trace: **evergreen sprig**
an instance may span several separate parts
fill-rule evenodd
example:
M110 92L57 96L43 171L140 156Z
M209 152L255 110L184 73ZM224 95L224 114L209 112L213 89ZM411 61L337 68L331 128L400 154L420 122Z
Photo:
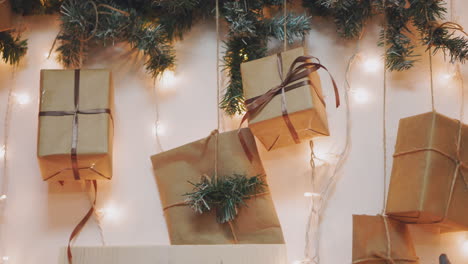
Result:
M136 9L120 6L109 0L102 0L93 2L89 1L71 0L65 0L61 7L61 32L58 36L59 44L57 50L59 54L58 60L67 67L79 67L82 59L86 58L90 46L108 46L113 45L118 42L126 42L130 43L131 47L143 53L146 59L145 66L147 71L155 78L165 70L174 67L175 58L173 48L166 32L160 24L147 20L138 13Z
M269 8L273 11L282 5L283 1L270 0L258 1L254 0L242 1L234 1L230 0L223 3L221 11L223 17L225 17L229 25L228 38L226 42L226 52L224 58L224 65L230 79L222 100L219 106L229 115L242 114L245 110L244 101L244 97L240 67L241 63L266 56L268 40L272 38L283 40L285 35L284 28L285 21L287 25L287 39L291 43L298 38L303 38L306 33L310 30L310 18L305 15L297 15L292 13L288 13L285 18L283 15L277 15L273 17L267 17L263 12L265 8Z
M380 35L379 45L386 47L386 68L392 71L403 71L413 67L419 54L414 51L417 45L424 45L429 51L433 46L432 54L442 51L446 56L450 56L451 62L459 62L464 63L468 55L468 39L455 33L455 29L440 27L447 12L444 1L438 0L343 0L303 0L303 6L310 10L313 14L333 18L340 36L348 39L359 37L366 22L374 16L379 15L385 15L384 28ZM413 24L420 36L420 42L416 43L410 38L414 33L408 28L409 24Z
M0 32L0 53L4 62L13 65L18 64L21 58L26 54L27 48L27 40L20 39L20 36L14 36L12 30Z
M238 213L238 208L246 205L245 201L264 191L266 185L262 179L261 175L250 177L239 174L233 174L233 175L222 177L209 177L204 175L199 183L188 182L194 186L193 192L185 194L186 198L186 203L196 212L202 214L215 209L218 223L225 223L234 220Z

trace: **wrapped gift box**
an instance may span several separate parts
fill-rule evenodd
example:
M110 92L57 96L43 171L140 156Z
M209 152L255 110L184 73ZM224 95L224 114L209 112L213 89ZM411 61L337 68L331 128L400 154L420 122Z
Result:
M168 228L171 244L175 245L194 244L229 244L233 243L246 244L280 244L284 243L281 227L270 194L253 197L245 201L247 205L239 208L237 217L229 223L220 224L216 220L216 214L215 210L202 214L196 213L187 205L183 204L185 198L184 194L189 193L193 190L193 185L188 182L199 182L202 175L213 175L214 171L215 140L209 137L153 156L152 161ZM237 131L222 133L218 136L219 147L218 154L218 178L224 175L243 174L249 176L266 175L258 154L254 139L249 129L241 129L240 131L248 148L253 155L252 163L247 158L239 139ZM181 203L182 201L182 206L172 206Z
M329 132L325 106L323 102L323 97L320 78L316 71L309 74L308 77L312 85L305 85L295 89L286 92L287 111L292 124L297 132L300 140L310 139L316 136L328 136ZM283 118L281 95L276 95L268 104L255 114L249 116L248 122L253 134L257 137L268 150L274 149L294 144L296 144ZM241 70L244 93L246 100L265 94L269 90L277 86L282 82L279 74L278 65L278 55L271 56L252 61L246 62L241 64ZM292 63L297 57L306 55L303 48L297 48L281 53L283 74L284 76L290 68ZM299 81L307 80L307 77Z
M7 1L0 1L0 32L8 30L12 28L13 20L12 12L10 2L9 4L9 0L5 0Z
M455 120L434 112L423 114L401 119L399 125L398 136L395 149L392 173L387 203L387 214L391 217L408 223L431 224L437 224L445 231L468 230L468 171L464 164L468 163L468 127ZM460 135L460 144L457 143ZM460 161L460 167L456 167Z
M38 132L38 142L37 151L39 163L43 179L56 181L73 180L95 180L112 179L112 149L113 127L111 112L113 104L113 95L111 73L107 70L41 70L41 89Z
M406 264L410 263L415 264L419 263L408 228L405 224L382 216L357 215L353 215L353 264L385 264L389 263L402 264Z

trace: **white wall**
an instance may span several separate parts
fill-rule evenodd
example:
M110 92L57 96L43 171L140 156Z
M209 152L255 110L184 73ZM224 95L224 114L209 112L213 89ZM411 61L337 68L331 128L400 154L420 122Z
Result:
M8 202L4 218L5 252L10 258L9 264L57 263L60 248L66 245L71 231L88 209L89 201L79 184L68 183L63 187L42 182L36 159L36 140L39 87L39 69L61 68L53 59L47 60L44 56L48 51L58 30L58 23L54 17L34 17L23 19L27 29L25 35L29 40L29 53L18 68L0 64L0 117L5 113L8 87L12 87L15 94L28 94L32 101L27 105L13 105L9 130L8 175ZM90 68L107 67L113 69L116 93L114 177L111 182L99 184L99 207L114 207L114 214L103 219L104 236L108 245L126 245L169 244L168 237L149 157L159 151L154 137L155 101L152 81L142 68L141 62L133 55L128 55L124 46L119 46L92 54L92 59L86 64ZM383 192L382 131L382 69L367 73L361 66L363 62L357 62L351 73L352 89L365 91L368 95L367 103L359 103L351 96L352 148L323 218L321 256L323 264L350 263L352 243L351 214L376 214L381 211ZM165 150L207 136L216 126L216 63L214 23L203 23L195 27L187 37L176 45L178 61L175 84L172 90L159 86L158 94L160 118L166 132L160 137ZM283 227L291 262L302 258L308 201L302 194L310 188L309 146L305 143L268 153L260 147L276 207ZM429 77L427 56L423 56L415 69L404 73L389 74L388 87L388 171L390 172L398 119L430 110ZM342 92L346 64L355 47L355 42L344 42L335 35L333 26L320 20L314 20L313 29L307 41L311 53L321 59L334 75ZM417 227L412 229L421 263L435 263L440 252L447 252L454 263L468 263L468 252L463 252L461 245L466 236L462 233L438 236L438 231L430 228ZM434 59L436 107L440 113L456 118L459 110L459 84L452 80L440 80L439 74L454 70L439 56ZM317 149L320 153L339 153L344 143L345 120L344 107L338 110L332 107L332 95L327 75L321 73L329 105L328 111L332 137L315 140ZM362 56L378 56L383 52L376 45L379 30L376 22L368 27L361 44ZM78 238L77 245L100 245L97 225L92 221ZM460 16L468 11L468 5L462 0L456 0L457 12ZM239 120L225 118L224 130L237 128ZM460 17L461 24L468 28L468 17ZM462 65L463 77L468 80L468 68Z

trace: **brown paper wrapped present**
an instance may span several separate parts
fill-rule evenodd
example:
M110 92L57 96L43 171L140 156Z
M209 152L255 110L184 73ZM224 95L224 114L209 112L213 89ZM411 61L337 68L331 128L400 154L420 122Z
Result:
M111 112L113 101L113 94L111 76L109 70L41 70L41 91L38 136L38 158L43 179L56 181L73 180L93 180L112 179L112 148L113 128Z
M11 7L9 0L5 0L7 1L0 1L0 32L12 29L13 19Z
M189 182L198 182L203 175L214 175L215 140L213 136L152 156L152 161L168 228L171 244L175 245L194 244L284 244L281 227L271 197L268 193L246 200L246 206L240 207L236 218L229 223L221 224L216 221L216 214L214 210L200 215L194 211L184 202L185 198L184 194L191 192L193 187ZM249 176L266 175L258 154L254 139L249 129L241 129L240 132L245 140L246 144L253 156L252 162L247 158L239 139L237 131L226 132L218 135L218 178L223 175L244 174Z
M353 215L353 264L385 264L390 263L399 264L410 263L415 264L419 263L415 251L409 231L406 225L397 221L389 219L383 216Z
M468 127L455 120L434 112L423 114L401 119L399 125L398 135L395 150L392 175L387 203L387 214L391 217L408 223L431 224L437 224L445 231L468 230L468 173L467 169L468 155Z
M323 97L320 79L317 70L324 67L318 63L311 64L310 58L305 58L304 48L296 48L279 54L247 62L241 64L241 70L244 93L248 112L248 122L253 134L257 137L268 150L274 149L298 143L302 140L309 139L316 136L328 136L329 132L325 104ZM294 67L299 67L305 63L309 63L309 69L303 68L306 72L296 80L289 80L293 62L302 55L302 59ZM262 97L270 97L265 101ZM274 88L278 92L272 92ZM284 89L284 95L280 89ZM333 82L337 94L336 86Z

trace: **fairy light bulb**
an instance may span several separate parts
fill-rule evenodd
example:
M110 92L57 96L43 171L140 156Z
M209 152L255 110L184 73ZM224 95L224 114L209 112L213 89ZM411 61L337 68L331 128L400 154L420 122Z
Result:
M4 194L0 196L0 202L6 200L7 198L8 197Z
M19 93L14 95L16 102L20 105L24 105L28 104L31 100L30 96L28 94L24 93Z
M305 192L304 195L304 197L320 197L320 194L319 193L309 192Z
M0 147L0 159L3 159L5 156L5 145L4 145Z
M116 221L120 219L121 217L121 211L114 205L110 204L103 208L97 210L97 212L100 217L109 221Z
M161 136L165 134L167 129L166 130L166 126L162 123L158 121L154 126L153 129L154 134L157 136Z
M171 90L175 88L176 78L175 72L171 70L167 70L162 73L162 74L159 81L160 87L161 89L166 90Z
M4 264L7 264L9 260L9 257L8 256L4 256L1 258L2 262L0 263Z
M364 71L370 73L374 73L380 70L383 64L382 60L379 57L375 56L366 56L363 61L362 63L362 67Z
M363 104L368 102L370 98L369 94L366 89L360 88L356 88L358 89L353 89L351 92L353 98L356 103Z

